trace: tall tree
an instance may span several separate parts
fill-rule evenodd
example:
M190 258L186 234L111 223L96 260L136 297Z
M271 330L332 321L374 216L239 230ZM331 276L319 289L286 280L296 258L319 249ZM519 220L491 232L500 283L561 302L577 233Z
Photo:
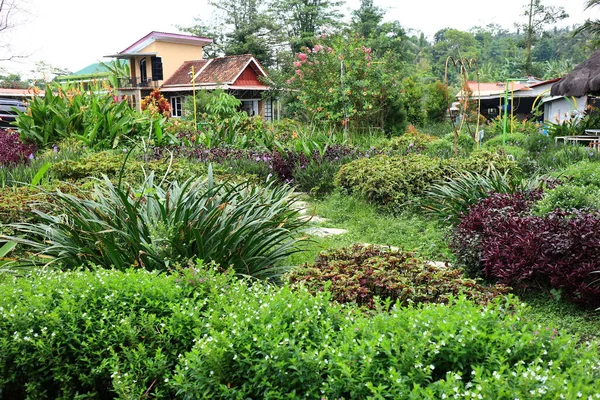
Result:
M275 28L273 17L267 12L268 6L265 2L261 2L257 0L222 0L209 2L217 11L217 15L213 15L213 23L206 25L201 18L196 18L197 25L190 27L179 27L179 29L197 36L206 36L212 38L215 42L211 49L207 52L207 56L246 54L252 54L262 63L266 65L272 64L273 56L273 36L272 32Z
M384 10L374 5L373 0L361 0L360 7L356 10L352 11L352 16L351 27L353 31L363 37L368 38L375 34L383 19L384 14Z
M526 52L525 71L530 74L533 70L532 52L534 43L537 39L539 35L543 32L546 25L555 23L568 17L568 15L562 6L548 6L543 4L542 0L529 0L525 7L523 15L526 17L526 22L517 26L523 29L525 36L525 46Z
M574 35L587 35L591 36L592 40L592 47L596 48L600 47L600 19L592 20L588 19L574 31ZM585 10L587 10L592 7L600 6L600 0L588 0Z
M339 22L342 16L337 8L344 2L337 0L274 0L272 8L274 14L281 29L281 33L285 36L284 41L288 42L292 52L296 53L300 51L302 47L310 46L316 35L326 32L339 26Z

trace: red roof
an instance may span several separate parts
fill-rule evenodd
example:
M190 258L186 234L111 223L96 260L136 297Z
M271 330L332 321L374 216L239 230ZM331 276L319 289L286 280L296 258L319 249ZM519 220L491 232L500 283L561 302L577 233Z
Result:
M220 57L208 60L187 61L179 67L175 73L164 82L163 87L191 85L190 74L191 65L194 65L196 74L195 83L199 85L212 85L253 86L265 88L267 86L261 83L259 77L267 77L264 70L251 54Z

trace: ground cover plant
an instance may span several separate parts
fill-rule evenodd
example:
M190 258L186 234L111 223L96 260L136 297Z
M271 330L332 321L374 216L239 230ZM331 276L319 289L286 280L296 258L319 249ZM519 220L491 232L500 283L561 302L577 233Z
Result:
M342 303L351 303L374 309L377 300L390 301L399 305L426 303L447 303L461 294L473 302L485 305L499 295L505 294L508 288L500 286L490 287L484 286L472 279L463 277L461 270L434 264L405 251L387 249L370 245L355 245L351 247L321 252L312 263L298 267L286 275L286 280L293 286L304 286L312 293L329 291L333 300Z
M392 306L389 312L376 310L367 315L352 307L332 304L329 293L312 294L302 288L277 287L256 281L239 280L215 270L215 265L199 265L169 276L141 270L41 271L0 284L0 386L4 395L12 399L93 397L98 398L167 397L192 398L274 398L278 397L361 398L440 398L456 394L487 398L533 398L593 396L600 369L597 349L592 345L578 346L573 338L525 321L526 309L514 298L491 303L484 308L462 298L451 300L448 305Z

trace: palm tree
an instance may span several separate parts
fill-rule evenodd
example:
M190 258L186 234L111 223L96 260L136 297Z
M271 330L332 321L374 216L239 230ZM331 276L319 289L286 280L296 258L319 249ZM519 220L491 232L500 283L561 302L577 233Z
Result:
M592 46L595 48L600 47L600 20L591 20L589 19L584 22L584 24L575 29L573 33L574 35L581 34L585 34L592 38ZM588 0L585 10L596 6L600 6L600 0Z

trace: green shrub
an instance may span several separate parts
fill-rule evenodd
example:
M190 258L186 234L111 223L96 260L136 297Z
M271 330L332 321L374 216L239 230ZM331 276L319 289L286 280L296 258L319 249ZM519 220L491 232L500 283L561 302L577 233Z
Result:
M576 145L559 145L551 151L541 153L537 159L541 168L546 171L555 171L566 168L573 164L583 161L600 161L600 153L587 147Z
M182 284L177 276L164 276L138 269L121 272L106 270L67 272L38 271L27 277L0 283L0 394L6 399L109 398L142 398L144 394L159 398L172 397L167 382L178 361L179 355L191 350L195 338L200 336L200 327L208 296L213 286L225 286L228 278L204 268L193 271L204 284L194 286Z
M455 156L454 145L454 133L450 133L437 140L429 142L426 147L425 153L434 157L447 158L451 158ZM475 141L470 135L464 134L460 134L457 139L458 151L458 157L469 157L475 146Z
M577 398L579 391L584 399L598 392L595 384L600 377L596 347L579 346L566 336L557 335L555 331L527 323L519 306L512 300L483 308L463 299L444 305L428 305L420 307L392 308L391 313L377 313L371 317L359 315L352 308L330 305L328 294L309 295L304 289L290 290L243 289L238 287L239 295L224 304L221 313L214 313L209 322L208 334L198 340L192 351L183 356L172 385L183 399L214 398L245 398L398 399L440 399L452 397L496 399L533 398Z
M355 245L350 248L344 248L320 253L312 264L296 268L286 275L286 279L294 287L304 286L312 293L327 291L332 293L332 299L340 303L351 303L374 309L376 302L376 297L402 305L424 303L445 303L462 293L471 300L485 305L499 295L507 292L507 288L499 286L489 287L481 285L474 280L463 277L461 270L438 266L415 257L412 253L401 251L389 251L371 246Z
M565 169L557 171L551 174L552 177L559 179L562 181L581 186L593 186L600 189L600 162L591 162L586 160L567 166Z
M547 215L556 209L560 209L565 211L580 210L600 210L600 188L593 186L580 186L572 184L564 184L549 190L545 191L543 197L534 205L534 210L537 215Z
M166 175L166 179L182 181L192 178L205 175L207 170L206 164L191 162L183 158L173 159L165 158L144 162L141 155L133 154L126 160L126 155L122 152L114 152L105 151L91 154L79 160L65 160L53 165L53 173L60 180L79 180L94 177L98 178L106 176L114 180L119 178L122 168L123 170L123 181L131 183L143 182L147 173L154 171L156 175L162 177Z
M273 278L282 271L277 263L296 251L300 240L295 237L302 224L298 211L289 206L295 201L291 196L292 189L285 186L271 186L264 188L247 184L213 183L211 173L207 181L189 180L181 184L176 181L162 186L154 182L154 176L151 172L149 178L138 188L116 186L107 178L95 185L89 199L60 192L49 193L50 201L54 202L59 212L54 215L37 212L35 222L9 225L23 237L4 238L17 242L40 257L39 263L59 263L63 268L73 269L89 263L123 270L133 265L151 270L166 270L170 263L198 258L215 261L221 265L232 266L237 273L262 278ZM19 260L17 264L31 264L31 259Z
M538 155L550 149L554 146L554 140L550 136L538 133L526 136L523 144L526 151L533 155Z
M402 135L392 138L385 148L386 151L391 154L402 155L407 155L413 153L422 153L426 148L428 144L436 139L435 137L421 133L411 125L406 132Z
M368 316L351 306L332 305L329 294L239 280L215 272L211 266L184 270L184 275L165 276L143 271L39 272L29 277L0 282L0 388L3 398L17 399L94 398L332 398L444 398L458 393L461 397L504 398L577 398L579 391L584 399L596 393L596 383L600 378L597 348L578 345L576 340L546 327L529 323L521 305L513 298L482 307L464 299L450 300L450 305L394 306L387 312L372 311Z
M438 159L423 155L411 155L404 157L379 156L356 160L342 166L336 177L336 184L349 192L358 194L377 204L392 208L403 205L422 195L433 183L445 178L457 176L461 171L485 172L492 165L501 172L511 170L514 175L518 173L515 163L507 159L505 155L486 152L475 152L471 157L464 159Z
M514 147L523 147L528 140L528 136L522 133L507 133L505 143L503 139L503 135L496 136L486 141L485 139L483 142L483 147L487 149L493 149L501 147L509 146Z

